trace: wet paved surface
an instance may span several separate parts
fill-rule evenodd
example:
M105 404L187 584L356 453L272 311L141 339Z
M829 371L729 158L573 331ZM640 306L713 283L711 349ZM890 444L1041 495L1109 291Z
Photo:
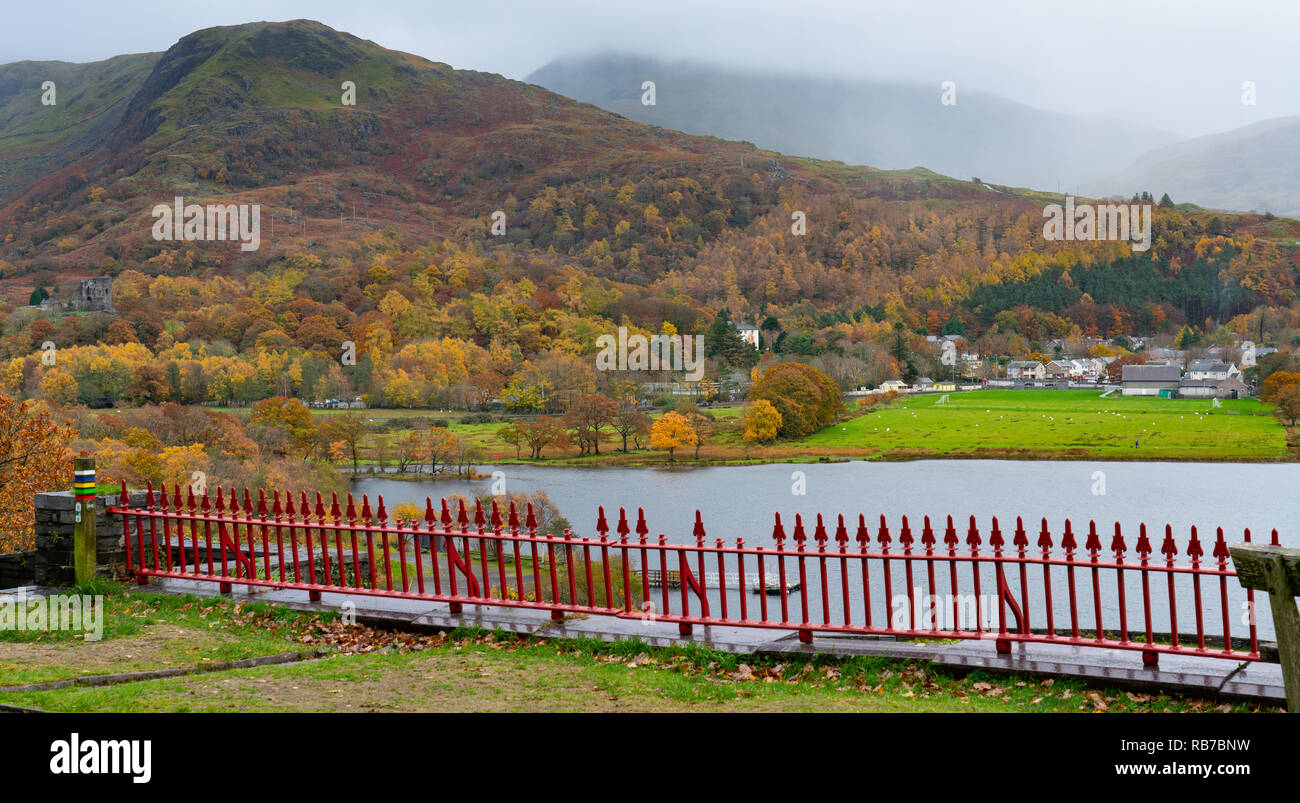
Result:
M693 634L679 635L677 623L599 616L552 621L549 612L518 608L466 605L461 613L450 613L449 604L407 599L323 593L320 602L311 602L305 590L255 589L250 594L245 586L235 585L232 593L221 596L212 583L153 578L148 590L277 602L301 610L331 610L351 600L361 623L429 629L475 626L546 637L593 637L609 641L636 638L657 646L696 643L725 651L776 656L797 654L872 655L925 660L953 669L973 669L1041 676L1069 676L1129 690L1211 696L1286 705L1282 676L1279 664L1161 654L1158 668L1144 668L1140 651L1043 644L1014 644L1010 654L998 655L993 640L973 640L954 643L903 641L878 637L817 634L813 644L801 644L792 630L695 626Z

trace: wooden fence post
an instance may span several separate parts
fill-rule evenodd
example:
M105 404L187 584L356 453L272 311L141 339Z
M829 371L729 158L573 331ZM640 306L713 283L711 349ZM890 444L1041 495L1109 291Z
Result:
M1300 595L1300 550L1245 542L1230 547L1233 563L1243 588L1268 591L1289 713L1300 713L1300 613L1295 598Z
M85 582L95 577L97 566L96 519L96 500L95 495L97 484L95 473L95 459L91 457L76 457L74 462L74 575L77 583Z

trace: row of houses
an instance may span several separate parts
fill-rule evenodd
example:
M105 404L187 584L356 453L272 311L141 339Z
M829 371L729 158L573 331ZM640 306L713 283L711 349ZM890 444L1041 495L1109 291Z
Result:
M1233 364L1215 360L1202 360L1191 364L1185 375L1179 365L1172 363L1123 366L1122 376L1122 396L1145 396L1230 399L1243 398L1249 394L1249 389L1242 380L1240 368Z
M1114 361L1116 357L1098 357L1096 358L1064 359L1053 360L1047 363L1030 360L1014 361L1007 364L1007 379L1017 382L1032 382L1069 380L1080 382L1096 382L1105 379L1108 365Z

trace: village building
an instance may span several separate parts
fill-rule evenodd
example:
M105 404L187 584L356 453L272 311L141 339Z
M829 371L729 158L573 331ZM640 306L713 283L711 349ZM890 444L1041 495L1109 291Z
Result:
M758 327L747 323L734 323L733 325L742 339L756 349L760 348L760 331Z
M1026 381L1040 381L1046 379L1047 373L1045 366L1041 363L1031 360L1024 361L1014 361L1007 364L1007 378L1011 380Z
M1181 379L1181 369L1176 365L1124 365L1122 376L1122 396L1157 396L1170 398L1179 390Z

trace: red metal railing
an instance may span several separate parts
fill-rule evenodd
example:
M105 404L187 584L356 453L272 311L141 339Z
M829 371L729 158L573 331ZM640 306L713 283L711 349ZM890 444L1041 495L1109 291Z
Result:
M950 517L940 533L926 516L918 538L904 516L894 536L883 515L873 533L860 514L852 536L841 514L830 531L819 514L810 536L798 515L789 540L778 512L770 546L706 542L705 528L697 510L690 545L652 539L642 510L632 526L622 508L612 534L602 506L596 525L597 538L539 533L532 505L524 512L476 503L471 514L462 500L454 514L444 498L439 511L428 498L422 519L390 521L383 499L324 503L321 495L270 495L217 491L215 498L149 487L143 507L130 507L127 489L111 512L122 515L129 571L142 583L153 577L216 582L226 592L235 584L306 590L314 600L326 592L446 601L456 613L466 604L545 609L558 619L570 612L676 622L685 634L695 625L792 629L807 643L815 632L951 639L993 639L1002 653L1017 641L1139 650L1152 666L1161 652L1260 661L1253 592L1245 591L1243 637L1234 638L1230 598L1242 597L1220 527L1208 561L1194 526L1180 564L1178 546L1168 525L1157 551L1142 524L1131 556L1118 522L1107 549L1091 521L1081 549L1069 520L1056 541L1044 518L1034 542L1018 517L1009 544L995 517L983 533L972 515L963 538ZM1180 630L1179 612L1186 624L1189 607L1195 633Z

